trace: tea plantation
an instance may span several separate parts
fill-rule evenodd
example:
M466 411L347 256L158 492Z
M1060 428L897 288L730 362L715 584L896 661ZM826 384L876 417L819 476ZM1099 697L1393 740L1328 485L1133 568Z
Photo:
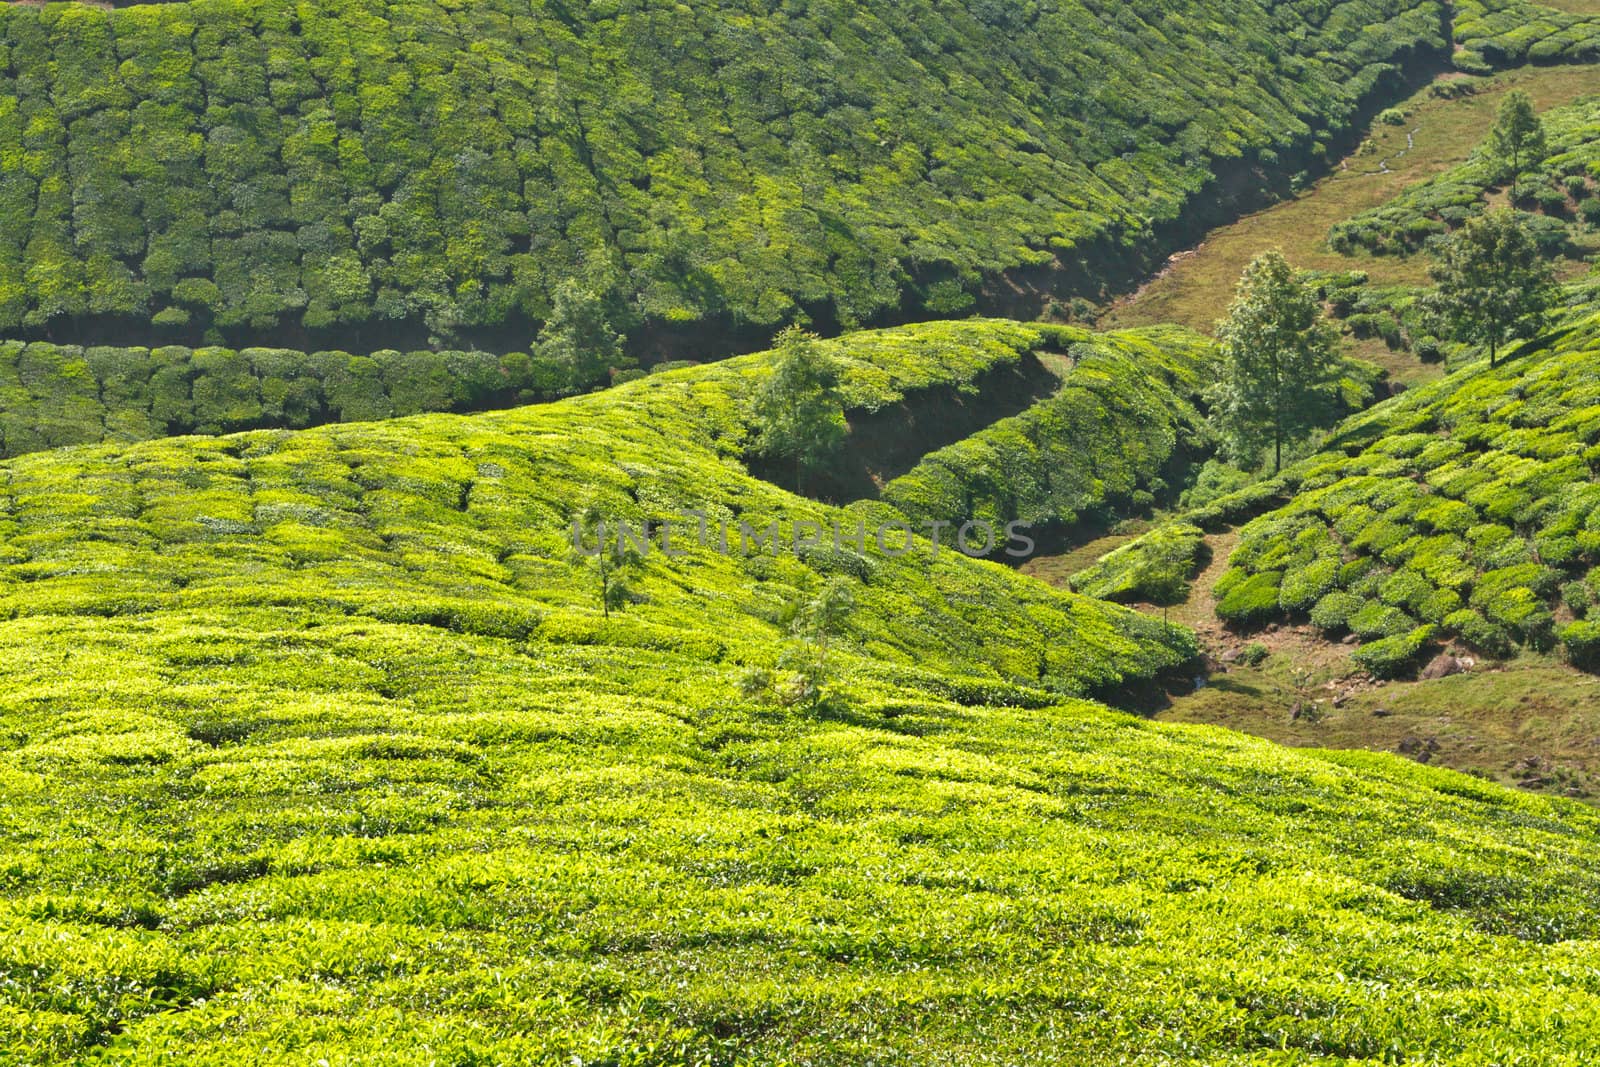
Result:
M1567 4L1543 5L1520 0L1462 0L1454 5L1454 36L1459 47L1452 60L1458 69L1476 73L1523 63L1592 62L1600 58L1600 12L1571 10Z
M0 465L0 747L0 1048L7 1063L814 1064L992 1062L1581 1064L1600 1054L1600 865L1594 812L1379 756L1292 752L1215 729L1161 727L1078 700L1179 665L1195 651L1188 632L958 556L835 549L725 556L680 527L682 556L645 555L622 607L603 613L591 562L571 554L565 522L583 501L635 520L697 506L716 519L892 520L884 503L829 510L749 477L738 463L745 397L769 365L754 357L659 375L589 397L471 418L448 415L30 454ZM784 605L828 581L846 582L857 605L833 646L825 699L790 707L745 693L750 668L780 668L791 647ZM912 347L861 348L845 383L856 403L886 402L935 371ZM966 346L972 372L1025 346Z
M1548 154L1529 168L1519 181L1520 206L1530 211L1528 223L1542 247L1554 256L1570 250L1578 236L1600 227L1600 96L1592 96L1550 111L1541 117L1548 136ZM1358 249L1378 254L1407 254L1419 250L1427 240L1447 232L1485 209L1490 194L1506 183L1486 144L1468 162L1412 187L1381 208L1362 213L1331 228L1328 242L1334 250L1347 253Z
M1600 546L1600 496L1592 473L1600 431L1600 382L1594 369L1600 346L1600 318L1590 317L1524 346L1509 363L1492 370L1483 363L1388 402L1345 425L1326 452L1290 470L1273 488L1293 499L1244 525L1231 568L1216 585L1219 615L1242 623L1299 613L1331 635L1349 631L1368 641L1356 653L1357 662L1381 675L1402 672L1431 638L1453 637L1490 655L1505 655L1517 644L1546 649L1562 638L1575 660L1590 658L1592 624L1581 620L1599 591L1590 570Z
M189 433L215 434L254 428L298 428L330 422L370 421L433 411L471 412L543 400L575 391L568 367L537 354L452 351L301 352L288 349L82 346L0 341L0 456L78 444L138 440ZM889 383L898 380L904 390L971 389L984 371L1012 363L1058 337L1085 338L1088 331L972 319L853 334L823 346L848 368L846 401L870 411L903 398Z
M1216 0L1201 14L1154 2L746 4L436 2L432 0L197 0L110 11L87 5L0 5L0 331L71 328L103 340L402 349L488 331L503 349L521 348L568 278L607 300L641 348L655 351L673 329L689 338L739 326L763 336L804 312L845 325L893 315L962 313L995 272L1066 265L1070 274L1025 283L1093 292L1109 260L1150 255L1154 228L1173 224L1220 173L1314 160L1407 61L1442 58L1447 46L1443 5L1409 0Z

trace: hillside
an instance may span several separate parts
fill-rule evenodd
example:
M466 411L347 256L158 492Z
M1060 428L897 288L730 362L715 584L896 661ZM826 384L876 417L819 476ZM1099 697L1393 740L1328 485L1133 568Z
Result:
M757 357L674 372L534 409L39 452L3 464L1 687L5 835L0 861L0 1043L14 1062L382 1062L819 1063L964 1061L1240 1063L1282 1059L1584 1062L1595 1055L1597 851L1600 822L1590 810L1379 757L1291 752L1222 731L1152 725L1081 701L1189 656L1188 633L946 551L936 559L834 550L744 560L681 541L686 557L647 556L627 605L605 617L587 565L568 552L565 516L587 497L633 519L698 504L717 517L884 518L882 503L830 510L754 480L731 458L745 433L738 400L769 364ZM785 601L842 576L859 604L833 648L828 697L814 706L779 707L740 688L749 667L780 662ZM849 369L847 388L859 403L893 404L929 367L893 345ZM969 363L972 375L1017 348L995 344ZM1553 1045L1547 1021L1557 1009L1571 1024Z
M417 0L314 2L193 0L110 11L86 5L0 5L0 328L53 340L401 349L477 340L498 351L523 348L565 279L608 299L641 353L699 356L763 339L803 310L822 324L961 314L975 305L1037 311L1049 295L1095 294L1109 277L1138 271L1162 234L1194 233L1226 200L1324 159L1328 145L1413 69L1444 62L1444 7L1398 0L1217 0L1199 14L1157 3L789 5L481 2L464 7Z
M1533 225L1542 245L1555 254L1573 249L1581 234L1600 225L1600 98L1597 94L1548 111L1540 117L1548 136L1549 154L1520 178L1518 206L1538 215ZM1348 252L1358 248L1381 255L1408 254L1419 250L1427 240L1450 231L1468 218L1483 211L1491 196L1510 183L1503 182L1486 144L1479 145L1467 162L1411 187L1382 206L1356 215L1331 228L1327 242L1335 251Z

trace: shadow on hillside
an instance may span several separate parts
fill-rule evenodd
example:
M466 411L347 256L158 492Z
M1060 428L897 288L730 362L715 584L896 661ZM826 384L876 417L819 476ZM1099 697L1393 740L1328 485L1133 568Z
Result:
M926 454L956 443L1002 419L1016 415L1059 390L1062 380L1041 361L1038 353L1027 353L1016 363L993 368L977 377L966 391L949 385L907 392L900 403L875 411L855 410L845 412L850 432L840 457L829 470L812 475L803 488L803 495L834 504L877 498L884 485L912 469ZM791 491L796 488L794 473L786 464L773 464L754 457L750 463L751 473Z

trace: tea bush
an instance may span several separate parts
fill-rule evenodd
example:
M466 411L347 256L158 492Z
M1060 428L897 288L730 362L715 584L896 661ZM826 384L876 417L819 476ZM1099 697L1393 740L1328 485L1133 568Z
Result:
M1163 596L1184 587L1199 563L1198 557L1204 543L1204 532L1195 526L1174 522L1112 551L1087 568L1071 576L1070 585L1075 591L1098 598L1116 601L1160 601Z
M1358 665L1378 678L1394 678L1412 667L1434 632L1433 625L1422 625L1406 633L1396 634L1362 645L1353 652L1352 657Z

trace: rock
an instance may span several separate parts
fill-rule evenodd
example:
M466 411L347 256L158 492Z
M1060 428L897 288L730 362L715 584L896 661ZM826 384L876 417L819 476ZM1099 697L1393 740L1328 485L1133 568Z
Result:
M1431 737L1423 739L1413 735L1407 735L1398 744L1397 751L1421 763L1428 763L1440 747L1436 738Z
M1360 644L1360 639L1358 635L1352 633L1343 638L1341 642L1342 645L1351 646Z
M1219 657L1220 662L1224 664L1231 664L1237 661L1241 654L1242 650L1236 647L1225 650Z
M1373 709L1371 714L1375 717L1388 717L1394 714L1390 710L1382 707L1378 707Z
M1435 680L1461 673L1468 668L1459 660L1447 653L1441 653L1430 661L1422 671L1420 677L1425 680Z

